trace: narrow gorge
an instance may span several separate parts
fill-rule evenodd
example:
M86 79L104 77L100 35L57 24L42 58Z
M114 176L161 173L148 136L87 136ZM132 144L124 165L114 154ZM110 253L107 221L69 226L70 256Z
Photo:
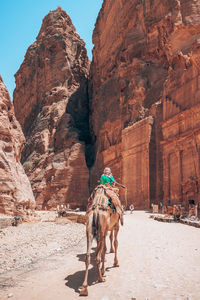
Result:
M157 1L104 0L96 22L93 34L93 58L90 64L84 42L77 33L70 18L62 8L51 11L44 19L36 40L28 49L23 62L15 76L16 80L16 88L14 92L14 106L16 118L21 125L26 141L23 149L24 138L17 122L16 129L19 138L15 138L14 129L8 134L12 136L13 147L5 146L6 141L2 137L3 143L2 154L15 152L15 160L13 165L18 164L22 153L21 161L32 187L37 209L52 209L61 204L76 208L85 208L89 194L96 185L104 167L109 166L116 180L127 186L127 194L121 191L122 202L126 207L133 203L136 209L150 209L152 203L170 205L180 203L187 209L189 200L193 199L197 205L200 201L200 27L200 5L198 1L177 0ZM10 119L10 113L15 121L14 110L2 109L3 118ZM3 198L2 211L6 211L5 198L13 202L11 194ZM31 192L26 198L30 206L35 202ZM12 108L7 91L2 96ZM4 183L4 171L1 171ZM20 179L24 184L28 180ZM5 170L4 163L0 170Z

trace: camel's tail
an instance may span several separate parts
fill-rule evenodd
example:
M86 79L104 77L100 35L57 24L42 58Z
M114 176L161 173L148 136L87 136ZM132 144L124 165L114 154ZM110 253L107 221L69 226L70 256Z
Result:
M93 213L92 228L93 237L98 241L99 239L99 224L100 226L99 221L99 213L98 211L94 211Z

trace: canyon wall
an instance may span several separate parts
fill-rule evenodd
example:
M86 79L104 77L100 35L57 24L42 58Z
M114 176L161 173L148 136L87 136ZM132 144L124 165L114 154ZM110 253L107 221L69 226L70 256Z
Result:
M50 209L60 204L69 204L73 207L85 207L89 193L96 185L105 166L111 167L115 179L125 185L128 189L119 191L123 204L127 206L133 203L136 209L149 209L152 203L174 204L179 203L187 207L189 200L193 199L196 203L200 203L200 135L199 131L200 79L200 5L198 1L179 0L151 1L104 0L93 33L93 59L89 73L90 66L84 43L78 35L68 15L60 8L51 12L44 18L41 29L36 40L28 49L24 61L16 75L16 88L14 94L14 103L16 114L27 140L22 155L23 166L30 180L36 200L38 209Z
M27 140L22 155L22 160L24 168L30 180L35 197L38 209L50 209L55 207L60 204L68 204L72 207L82 207L86 205L89 192L89 172L86 164L85 153L88 147L90 140L88 121L88 99L87 92L89 65L90 65L84 43L76 32L69 16L61 8L57 8L55 11L51 11L43 20L41 29L35 42L28 49L24 61L15 76L16 80L16 88L14 92L14 104L16 116L20 123Z
M122 195L122 201L126 206L134 202L137 209L149 209L152 203L183 203L193 197L196 202L200 201L199 196L199 128L198 120L200 99L199 95L200 39L200 5L198 1L179 0L151 1L104 0L103 5L98 17L93 35L94 48L90 76L89 94L91 110L90 123L96 160L91 172L91 186L95 185L104 167L110 166L116 179L126 185L128 190L127 197ZM195 186L194 192L191 192L191 185Z
M35 200L32 191L30 183L20 162L21 154L25 140L23 133L21 129L20 125L16 119L14 112L14 108L9 95L8 91L3 82L3 81L0 75L0 213L3 213L11 215L25 215L29 210L33 210L35 207Z

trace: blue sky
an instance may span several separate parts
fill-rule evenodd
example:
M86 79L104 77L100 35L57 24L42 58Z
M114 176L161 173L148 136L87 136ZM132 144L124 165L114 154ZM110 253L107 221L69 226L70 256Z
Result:
M86 44L86 46L89 58L92 59L91 51L93 47L92 40L92 34L98 13L102 5L103 0L1 0L0 9L0 28L1 32L0 43L0 75L2 76L3 80L9 91L11 98L15 87L15 83L14 74L16 73L24 59L24 56L28 47L34 42L39 32L44 16L51 10L53 10L60 6L66 11L72 20L77 32Z

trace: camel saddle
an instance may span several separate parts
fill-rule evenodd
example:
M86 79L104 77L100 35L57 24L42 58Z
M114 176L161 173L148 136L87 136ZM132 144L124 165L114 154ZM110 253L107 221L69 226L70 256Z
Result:
M107 189L109 189L104 185L100 184L94 189L91 195L88 200L88 204L87 211L92 210L98 207L98 208L103 210L107 210L111 208L110 205L110 197L107 193Z

